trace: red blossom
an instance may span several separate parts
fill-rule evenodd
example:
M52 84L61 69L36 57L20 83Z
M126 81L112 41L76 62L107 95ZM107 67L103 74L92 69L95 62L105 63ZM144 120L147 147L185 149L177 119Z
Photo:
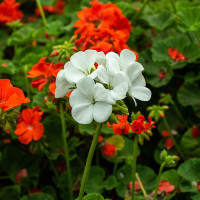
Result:
M0 24L6 25L6 23L15 21L16 20L21 20L21 19L23 16L22 12L18 9L20 5L20 3L15 3L15 0L4 0L4 1L0 3Z
M195 125L194 124L192 131L192 137L195 138L199 137L200 135L200 129Z
M123 115L125 116L121 115L115 115L118 117L119 121L117 124L115 123L111 125L110 125L109 121L107 124L109 127L113 127L113 132L117 134L128 134L130 129L130 125L127 121L128 117L128 115Z
M108 144L104 145L104 146L102 150L102 152L105 156L109 157L113 157L116 153L116 146L112 144Z
M141 188L138 181L135 181L135 191L140 191L141 189ZM129 188L132 192L132 183L131 181L128 185Z
M164 145L169 151L174 145L174 143L172 139L170 138L165 138L165 142Z
M25 169L23 169L17 173L16 178L16 183L19 184L20 184L20 179L24 177L24 178L28 177L28 173L27 169L23 168Z
M175 187L174 185L170 184L171 183L166 180L164 180L159 183L158 193L160 193L164 191L166 192L166 195L168 195L174 191Z
M134 120L131 127L132 131L137 134L141 134L143 132L149 133L149 130L156 127L154 124L155 124L154 120L153 122L151 118L148 118L148 122L145 121L145 117L143 115L139 115L137 120Z
M168 52L170 57L175 61L177 62L178 61L183 61L187 60L187 57L183 55L179 52L178 51L177 49L169 48L168 47Z

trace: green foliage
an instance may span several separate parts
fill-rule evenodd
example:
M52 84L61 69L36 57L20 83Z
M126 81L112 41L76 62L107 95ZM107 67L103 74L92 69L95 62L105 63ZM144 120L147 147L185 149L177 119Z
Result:
M41 194L37 193L39 194L35 193L37 194L32 194L25 196L22 197L21 200L54 200L52 196L48 194L43 193Z
M14 200L18 200L20 197L20 186L18 185L15 185L11 186L7 186L5 187L0 189L0 199L11 200L11 199Z

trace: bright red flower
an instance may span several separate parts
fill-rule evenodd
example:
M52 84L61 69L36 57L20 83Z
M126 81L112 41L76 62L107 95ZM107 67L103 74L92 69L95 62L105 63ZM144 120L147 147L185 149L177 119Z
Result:
M15 0L4 0L4 1L0 3L0 23L2 23L4 25L9 22L12 22L16 20L21 20L21 19L23 16L22 12L18 9L20 5L20 3L15 3Z
M174 191L175 187L174 185L170 184L171 183L166 180L164 180L159 183L158 193L160 193L164 191L166 192L166 195L168 195Z
M32 67L32 68L28 73L30 74L26 76L29 78L34 78L38 77L38 79L32 81L32 87L34 88L38 88L38 89L40 92L46 83L50 82L49 88L50 92L51 93L55 94L55 82L57 74L60 70L60 69L64 67L64 63L60 62L56 63L56 64L45 62L46 61L46 57L42 57L39 62Z
M172 139L170 138L165 138L165 142L164 145L169 151L174 145L174 143Z
M141 134L143 132L149 133L149 130L156 127L154 124L155 124L154 120L153 122L151 118L148 118L149 122L147 122L145 121L145 117L143 115L139 115L137 120L134 120L131 127L132 131L137 134Z
M192 137L195 138L199 137L200 135L200 129L195 125L194 124L192 131Z
M81 11L77 13L80 20L78 20L73 26L78 29L75 31L75 35L77 35L80 37L75 42L78 47L81 47L82 52L83 51L89 48L99 51L104 51L102 52L107 53L110 51L115 51L119 53L124 49L130 49L126 44L127 40L128 40L130 35L131 27L129 20L123 15L121 10L115 5L111 3L103 4L97 1L98 0L94 0L89 4L93 7L89 8L85 8Z
M179 52L178 51L177 49L169 48L168 47L168 52L170 57L175 61L182 61L187 60L187 57L183 55Z
M24 109L21 114L21 118L18 121L18 123L14 134L20 137L18 138L21 143L26 144L30 143L33 139L35 141L40 140L43 135L44 131L44 127L42 123L40 123L42 114L43 114L43 111L39 111L41 107L37 106L32 109L28 108L29 109Z
M104 146L102 150L102 152L105 156L109 157L113 157L116 153L116 146L112 144L108 144L104 145Z
M23 168L25 169L23 169L17 173L16 178L16 183L19 184L20 184L20 180L23 176L24 178L28 177L28 173L27 169Z
M0 79L0 108L4 111L9 109L12 108L16 107L22 104L22 103L26 103L30 102L29 98L27 96L25 99L25 96L22 90L18 88L12 86L9 79Z
M57 0L56 5L54 6L47 6L49 5L42 6L43 11L47 11L48 13L59 14L63 14L64 12L65 3L61 0ZM41 14L39 8L36 8L35 10L35 14L36 16L40 16Z
M169 136L169 132L167 130L163 130L162 133L163 138L164 137Z
M111 125L110 125L109 121L107 124L109 127L113 127L113 132L117 134L128 134L130 129L130 125L127 121L128 117L128 115L123 115L125 116L119 115L115 115L118 117L119 121L116 125L115 123Z

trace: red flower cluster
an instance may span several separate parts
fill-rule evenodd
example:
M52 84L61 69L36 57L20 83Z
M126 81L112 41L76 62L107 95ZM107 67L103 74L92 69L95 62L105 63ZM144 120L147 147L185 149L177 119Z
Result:
M23 16L22 12L18 9L20 5L19 3L15 3L15 0L4 0L4 1L0 3L0 24L2 23L4 25L9 22L12 22L16 20L20 20Z
M80 38L75 41L77 46L83 51L89 48L99 51L104 51L102 52L107 53L111 51L115 51L119 53L124 49L129 49L126 43L129 38L131 27L129 20L123 15L121 10L115 5L111 3L103 4L96 0L92 0L94 1L90 2L91 8L85 8L81 11L77 13L80 20L78 20L73 26L78 29L75 31L75 35L80 34Z
M199 137L200 135L200 129L195 125L194 124L192 131L192 137L195 138Z
M44 131L44 127L42 123L40 123L42 114L43 114L43 111L39 111L41 107L37 106L32 109L28 108L29 109L24 109L21 114L21 118L18 121L18 123L14 134L20 137L18 138L21 143L26 144L30 143L33 140L37 141L38 140L43 136Z
M29 78L33 78L40 77L37 79L32 81L32 87L34 88L38 88L38 89L40 92L46 83L50 82L49 89L51 94L55 94L55 87L56 89L55 81L57 74L60 70L60 69L64 67L64 63L62 63L60 62L55 64L46 62L45 63L46 57L42 57L39 62L40 63L35 64L32 68L28 73L30 74L26 76Z
M135 181L135 191L140 191L141 189L141 188L138 181ZM131 181L128 185L129 188L132 192L132 183Z
M166 180L164 180L159 183L158 193L160 193L164 191L166 192L166 195L168 195L174 191L175 187L174 185L170 184L171 183Z
M110 124L108 121L107 124L109 127L113 127L113 132L117 134L128 134L130 129L130 125L127 121L128 117L128 115L123 116L121 115L115 115L118 117L119 121L116 125L115 123L111 125Z
M182 61L187 60L187 57L178 52L178 50L177 49L169 48L168 47L168 52L170 57L175 61Z
M110 157L114 156L116 153L116 146L112 144L108 144L104 145L104 146L102 150L102 152L105 156Z
M22 104L22 103L26 103L30 102L29 98L27 96L25 99L25 96L22 90L18 88L12 86L9 79L0 79L0 108L4 111L9 109L12 108L16 107Z
M48 13L59 14L63 14L64 12L65 3L61 0L57 0L56 5L57 6L47 6L49 5L42 6L43 10L43 11L47 11ZM40 16L41 14L39 8L36 8L35 10L35 14L36 16Z
M145 120L145 117L143 115L139 115L137 120L134 120L131 127L132 131L137 134L141 134L143 132L149 133L149 130L156 127L154 124L155 124L154 120L153 122L151 118L148 118L148 122L149 120L148 124Z

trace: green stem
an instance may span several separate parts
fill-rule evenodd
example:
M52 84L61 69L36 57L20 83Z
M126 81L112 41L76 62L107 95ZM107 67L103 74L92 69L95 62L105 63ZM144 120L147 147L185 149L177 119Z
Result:
M136 176L135 178L136 168L136 162L137 156L138 140L138 136L136 135L134 139L133 154L132 170L132 193L131 200L134 200L135 198L135 180Z
M174 0L170 0L170 2L174 11L175 14L177 12L174 2Z
M30 97L30 91L29 82L27 76L28 71L27 68L27 64L26 66L25 64L24 69L25 82L27 95L30 99L31 95Z
M173 135L174 134L172 134L167 121L165 117L163 117L163 120L169 134L169 135L173 142L177 150L182 158L183 159L185 160L185 157L181 149L177 143Z
M180 120L181 118L182 122L186 123L185 122L185 121L180 112L178 108L175 103L171 104L173 105L176 112Z
M86 163L85 168L83 175L82 182L81 181L81 186L79 195L78 200L82 200L82 199L84 195L85 189L87 182L92 161L92 160L94 153L98 140L102 126L104 124L99 123L96 128L92 142L88 155Z
M113 175L115 175L117 170L118 164L118 162L115 162L114 164Z
M165 165L165 161L164 163L162 163L160 167L159 172L156 183L155 191L153 200L156 200L157 196L158 186L159 188L160 177L162 173L163 169Z
M36 0L37 5L40 11L43 22L46 27L47 23L45 15L43 10L41 4L40 0Z
M64 145L65 152L65 156L67 171L67 176L68 182L69 188L68 186L69 194L69 200L73 200L72 182L71 172L70 163L69 156L69 152L66 136L66 127L64 115L63 108L63 104L64 103L60 102L60 114L62 129L62 138Z
M147 194L144 188L138 173L135 174L135 175L138 182L142 191L145 198L147 197Z

